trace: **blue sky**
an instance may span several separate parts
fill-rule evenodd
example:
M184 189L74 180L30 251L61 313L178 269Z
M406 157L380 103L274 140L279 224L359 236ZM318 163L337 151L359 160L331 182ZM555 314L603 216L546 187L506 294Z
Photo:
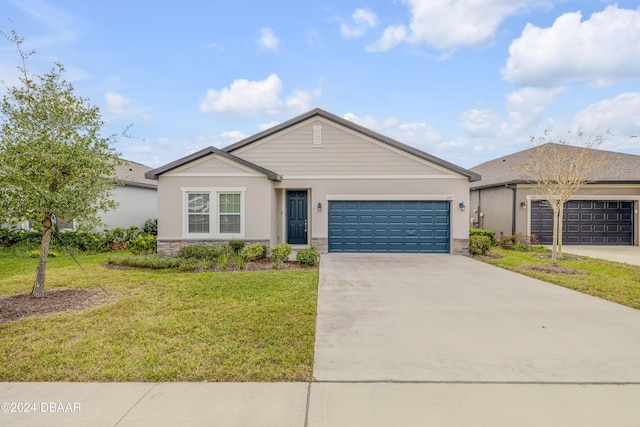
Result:
M130 125L130 138L121 138L115 146L124 158L156 167L210 145L222 147L316 107L321 108L466 168L531 146L530 136L541 136L546 128L563 137L569 129L582 129L587 136L611 132L603 148L640 155L640 117L640 5L639 1L447 0L325 0L320 2L270 1L144 1L0 0L0 28L6 32L14 28L37 53L27 66L35 72L47 72L55 60L63 63L78 95L88 98L104 113L106 133L120 133ZM0 79L7 85L16 85L18 58L9 42L0 39Z

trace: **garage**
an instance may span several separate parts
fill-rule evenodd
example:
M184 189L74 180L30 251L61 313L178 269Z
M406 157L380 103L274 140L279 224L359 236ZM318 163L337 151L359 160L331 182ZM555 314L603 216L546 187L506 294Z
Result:
M608 201L586 200L573 200L565 203L563 223L563 244L574 245L633 245L633 201ZM540 201L536 201L531 204L531 234L536 235L541 244L552 244L553 220L552 209Z
M446 201L329 201L329 229L328 248L329 252L366 252L411 253L450 253L450 203Z

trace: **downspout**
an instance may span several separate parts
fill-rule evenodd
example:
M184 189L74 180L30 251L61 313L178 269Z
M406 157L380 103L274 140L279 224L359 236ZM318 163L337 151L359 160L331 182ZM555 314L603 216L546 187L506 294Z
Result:
M516 235L516 194L517 186L511 186L505 183L505 187L511 189L512 191L512 235Z

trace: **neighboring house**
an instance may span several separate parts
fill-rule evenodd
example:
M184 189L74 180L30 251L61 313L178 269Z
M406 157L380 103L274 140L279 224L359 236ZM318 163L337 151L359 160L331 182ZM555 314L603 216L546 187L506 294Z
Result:
M464 209L469 203L469 182L480 179L476 174L322 110L316 109L222 149L210 147L149 172L145 177L158 180L158 249L168 254L175 254L183 245L241 240L272 246L284 242L300 247L315 246L319 252L407 252L466 253L468 249L468 217Z
M563 240L565 244L588 245L638 245L638 213L640 198L640 156L592 149L592 155L604 157L604 166L591 172L587 177L588 181L565 206L563 222ZM496 231L498 237L519 233L526 235L535 235L542 244L551 244L553 218L551 208L541 201L534 183L529 183L523 174L522 167L529 159L536 148L531 148L481 164L471 169L482 176L481 180L472 184L470 193L471 201L469 213L472 225L481 228ZM562 146L567 150L580 149L572 146Z
M116 168L116 176L121 185L115 187L112 194L113 198L119 205L116 209L101 213L100 217L104 225L98 228L98 230L112 229L117 227L128 228L134 225L142 228L147 220L157 218L157 181L146 179L144 174L152 169L150 167L131 161L123 160L124 163ZM59 229L66 230L74 230L78 225L73 218L56 218L56 224ZM30 229L32 225L28 221L16 224L16 228Z
M157 218L157 182L153 180L145 178L145 173L153 169L149 167L132 161L123 160L123 164L118 166L116 170L117 178L122 185L115 188L113 194L113 199L118 203L118 207L114 210L102 213L101 218L104 224L103 229L112 229L118 227L127 228L133 226L137 226L142 228L147 220Z

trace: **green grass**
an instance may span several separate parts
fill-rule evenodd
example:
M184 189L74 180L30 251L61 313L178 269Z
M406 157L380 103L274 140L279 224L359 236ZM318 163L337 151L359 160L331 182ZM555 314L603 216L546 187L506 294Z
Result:
M109 302L78 312L61 313L0 324L0 381L310 381L312 373L318 270L257 271L218 273L182 273L174 271L108 270L101 266L110 254L79 256L80 262L92 278L88 279L68 255L49 259L46 290L57 288L95 288L101 285L109 294ZM0 297L29 292L34 281L36 260L8 251L0 250Z
M521 267L526 264L551 263L548 259L537 258L535 253L511 251L493 247L492 252L501 256L500 258L487 258L482 261L502 267L532 277L594 296L637 309L640 309L640 266L636 266L584 257L574 260L558 260L559 265L586 272L586 274L551 274L527 270Z

